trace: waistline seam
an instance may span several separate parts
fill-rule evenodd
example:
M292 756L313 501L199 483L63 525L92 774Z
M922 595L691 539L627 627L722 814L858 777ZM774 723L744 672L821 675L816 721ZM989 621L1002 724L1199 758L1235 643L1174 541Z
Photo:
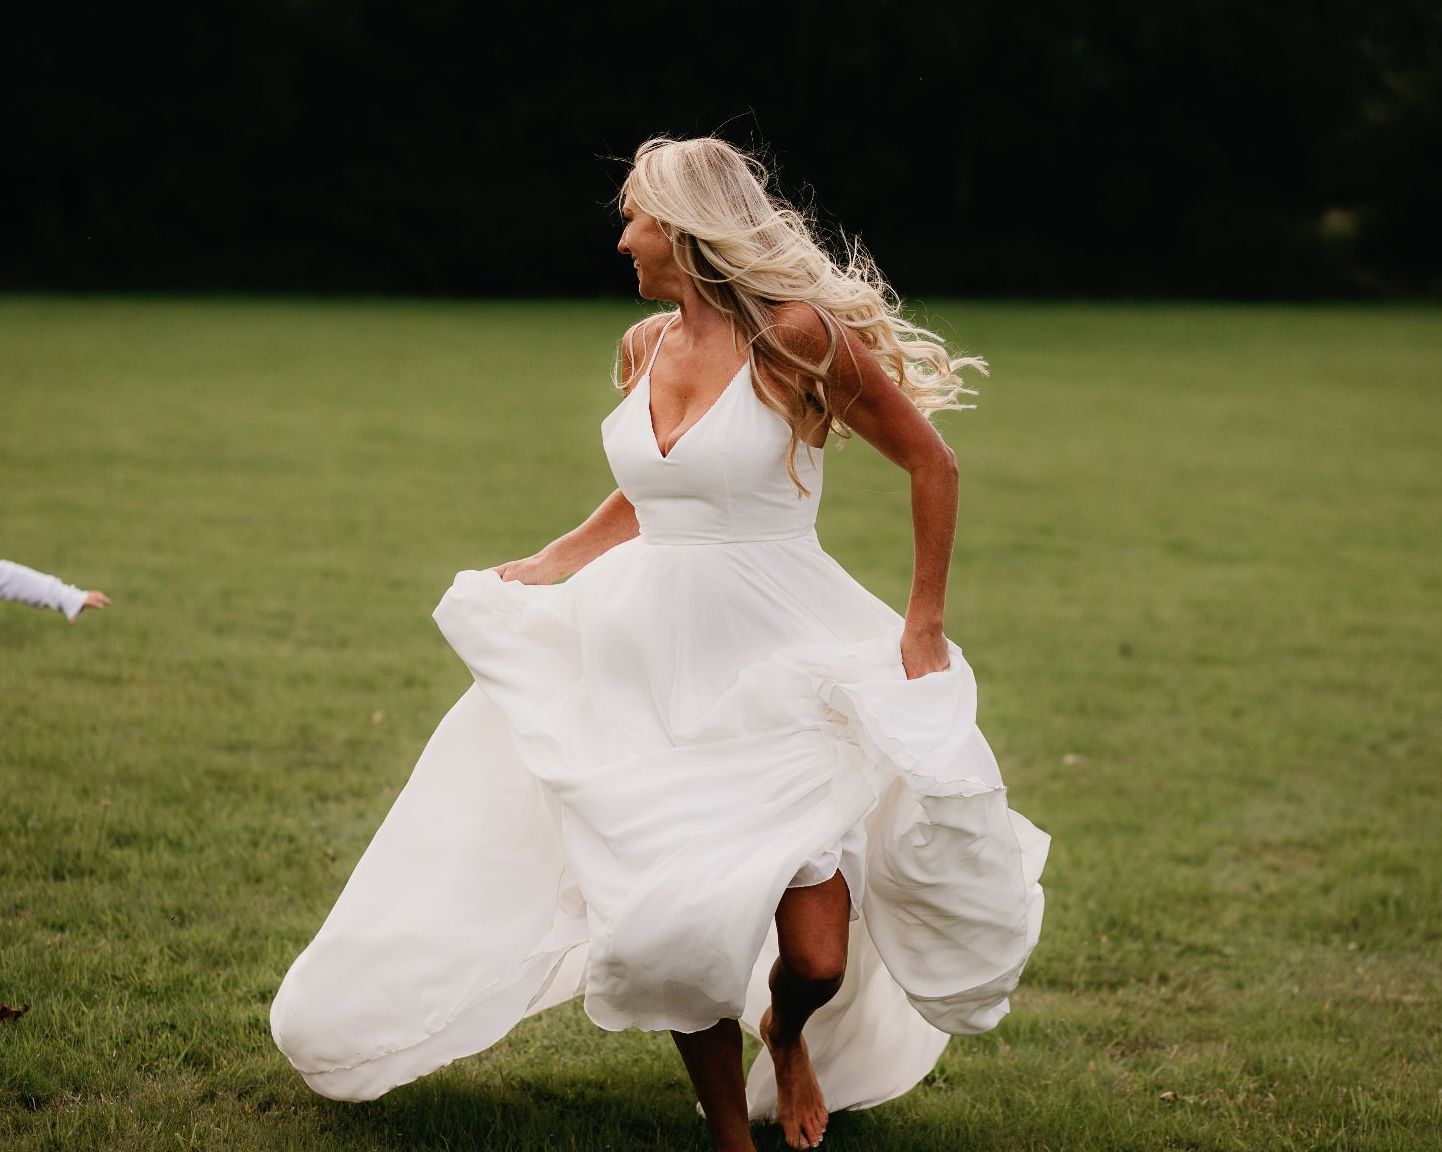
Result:
M717 540L660 540L648 537L644 534L638 535L637 539L644 543L654 546L691 546L696 545L705 546L776 542L797 539L813 538L817 536L816 527L812 526L803 531L784 536L776 536L745 538L732 538Z

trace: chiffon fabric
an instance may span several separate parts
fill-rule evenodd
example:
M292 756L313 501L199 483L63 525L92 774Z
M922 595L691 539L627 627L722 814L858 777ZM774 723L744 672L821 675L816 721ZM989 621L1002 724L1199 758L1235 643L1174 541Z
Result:
M773 916L784 890L842 873L852 896L848 967L839 994L811 1018L804 1035L830 1109L870 1107L908 1091L935 1066L951 1034L979 1033L997 1025L1040 932L1047 836L1009 808L996 761L976 723L976 683L959 647L948 639L949 667L908 681L900 657L903 617L859 584L821 547L815 530L825 452L797 445L795 464L811 495L800 497L784 469L790 428L755 392L749 363L742 365L717 401L662 454L650 414L651 353L645 374L601 424L602 444L621 490L635 507L641 531L556 585L526 585L486 570L459 572L433 617L475 681L444 717L318 934L287 972L270 1010L274 1041L315 1092L341 1100L367 1100L499 1041L523 1018L577 997L600 1028L699 1031L729 1016L755 1034L777 946ZM748 1110L757 1119L775 1116L775 1077L764 1047L747 1075Z

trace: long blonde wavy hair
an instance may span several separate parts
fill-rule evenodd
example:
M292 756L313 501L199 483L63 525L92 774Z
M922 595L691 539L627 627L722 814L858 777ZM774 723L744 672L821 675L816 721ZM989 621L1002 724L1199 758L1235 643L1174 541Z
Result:
M843 442L853 434L828 394L827 375L839 349L838 323L852 329L885 371L928 420L939 410L975 408L957 396L978 394L959 378L964 367L987 373L986 361L976 356L952 357L939 335L904 318L898 298L859 242L843 238L844 256L838 261L817 242L815 220L768 190L770 175L759 159L714 136L680 140L660 134L640 144L614 204L619 212L629 194L636 206L654 218L671 243L678 265L691 277L700 295L732 320L747 341L757 396L792 427L786 469L801 496L810 495L795 469L794 457L808 409L820 406L820 418ZM771 310L783 301L805 301L816 309L829 335L825 357L815 364L789 350L777 336ZM784 405L755 383L758 367L787 390ZM621 391L619 348L611 380Z

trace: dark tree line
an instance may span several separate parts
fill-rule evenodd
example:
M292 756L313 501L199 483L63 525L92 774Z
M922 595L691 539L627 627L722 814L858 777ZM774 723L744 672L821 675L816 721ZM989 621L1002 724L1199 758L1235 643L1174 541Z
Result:
M631 292L630 267L614 253L617 224L609 204L633 147L649 133L719 133L747 146L768 144L784 190L865 243L907 293L1324 296L1442 291L1442 3L1413 0L1170 0L1166 3L881 2L577 5L441 0L246 0L131 6L56 2L13 10L0 49L6 121L6 242L0 248L0 289L254 290L577 295Z

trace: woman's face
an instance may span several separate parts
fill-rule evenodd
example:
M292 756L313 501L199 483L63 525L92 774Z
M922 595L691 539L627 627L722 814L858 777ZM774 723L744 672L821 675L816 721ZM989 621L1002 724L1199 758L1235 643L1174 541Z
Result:
M676 263L671 244L662 231L656 219L635 206L633 199L627 195L622 207L623 231L617 246L618 252L631 258L638 278L638 293L643 299L662 300L679 300L680 269Z

